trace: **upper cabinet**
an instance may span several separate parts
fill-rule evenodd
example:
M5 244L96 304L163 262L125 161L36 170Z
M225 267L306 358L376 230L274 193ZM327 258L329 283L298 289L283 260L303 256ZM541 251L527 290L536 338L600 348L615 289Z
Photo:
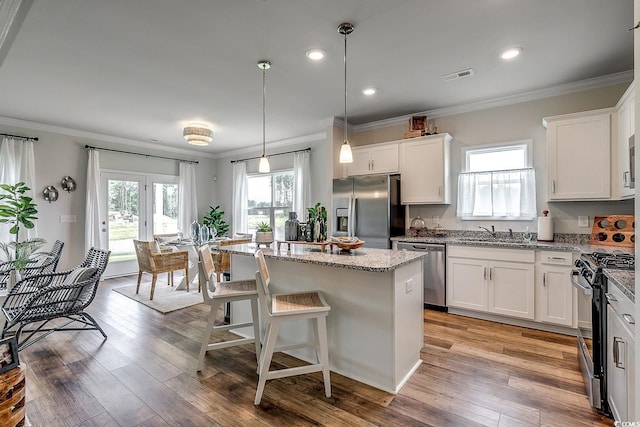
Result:
M546 135L547 139L546 143L548 172L547 177L547 193L549 201L578 200L603 200L611 198L611 162L612 118L616 112L615 108L610 108L579 113L550 117L543 119L543 124L547 129Z
M619 198L624 199L634 197L635 191L635 178L632 172L630 153L630 145L633 145L635 129L635 107L634 84L632 83L620 100L616 106L618 117L618 129L616 141L614 145L616 154L617 168L615 168L616 172L613 176L613 181L619 194Z
M375 144L352 148L353 162L347 165L348 176L385 173L396 173L399 171L398 150L398 142Z
M415 204L450 204L451 195L450 180L450 148L452 137L445 133L403 140L400 144L401 202L406 205Z

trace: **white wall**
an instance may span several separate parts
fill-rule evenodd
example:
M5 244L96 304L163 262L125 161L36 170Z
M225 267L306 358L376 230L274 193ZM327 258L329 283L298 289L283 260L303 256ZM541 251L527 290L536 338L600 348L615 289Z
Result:
M197 175L198 188L197 193L200 219L215 198L215 190L212 179L215 174L213 159L184 154L169 153L157 150L151 150L133 146L124 146L97 139L83 138L21 127L0 125L0 132L40 138L38 142L34 142L34 150L36 169L35 201L38 209L38 235L47 241L46 249L57 239L66 242L58 269L66 269L77 265L84 257L84 228L85 220L87 153L83 146L88 145L189 160L198 160ZM126 171L172 175L178 176L178 161L100 151L101 168ZM49 185L53 185L59 190L59 197L56 202L48 203L43 199L42 190ZM75 179L78 185L77 190L70 193L63 191L60 184L61 178L68 175ZM75 215L78 220L74 223L60 223L60 215Z
M428 205L410 206L408 217L420 216L425 218L429 227L433 226L433 216L437 218L446 229L476 229L480 226L495 225L497 230L506 230L511 227L514 231L522 231L526 226L532 231L537 231L537 221L461 221L456 218L457 176L461 169L462 147L494 143L529 139L533 140L533 153L537 184L537 208L539 215L547 208L555 219L555 231L562 233L591 233L591 225L587 228L578 228L578 216L587 215L591 222L595 215L608 214L634 214L633 201L599 202L546 202L546 144L545 129L541 123L544 117L614 106L631 82L501 107L429 119L429 126L437 125L439 133L447 132L453 136L451 155L452 197L452 205ZM401 139L407 129L407 125L398 125L374 130L353 133L353 145L366 145L372 143Z

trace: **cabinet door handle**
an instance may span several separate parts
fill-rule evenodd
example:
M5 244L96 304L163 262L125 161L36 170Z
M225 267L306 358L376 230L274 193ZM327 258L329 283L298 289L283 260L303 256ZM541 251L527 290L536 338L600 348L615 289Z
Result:
M484 267L484 279L487 280L487 267Z
M375 169L374 164L374 160L371 160L370 163L370 170L374 170Z
M614 337L613 350L614 362L616 367L621 369L625 369L624 362L625 354L624 356L625 346L625 342L622 338L618 337Z
M557 260L566 261L566 258L562 257L548 257L548 260Z
M623 171L623 185L626 189L627 188L629 187L628 176L630 173L629 171L625 171L624 173Z
M442 197L442 186L439 186L438 191L439 198L440 197Z
M632 325L635 325L635 321L632 315L630 314L625 314L627 313L623 314L622 315L623 319L628 323Z
M552 180L552 193L555 194L556 192L556 184L555 180Z
M493 268L489 268L489 280L493 280L492 276Z
M547 272L543 273L543 286L546 287L546 273Z
M605 296L608 302L617 302L617 299L610 293L605 293Z

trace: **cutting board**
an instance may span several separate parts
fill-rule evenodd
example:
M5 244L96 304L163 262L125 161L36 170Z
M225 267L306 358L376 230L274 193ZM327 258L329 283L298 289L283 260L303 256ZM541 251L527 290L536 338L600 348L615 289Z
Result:
M635 215L606 215L604 216L596 216L594 220L593 225L590 242L591 244L616 246L623 247L634 247L635 243Z

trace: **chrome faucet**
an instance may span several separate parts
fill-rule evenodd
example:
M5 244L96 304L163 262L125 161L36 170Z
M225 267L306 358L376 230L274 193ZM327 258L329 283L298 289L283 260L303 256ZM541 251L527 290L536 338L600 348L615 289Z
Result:
M490 231L488 228L481 226L478 227L482 229L483 229L488 232L491 236L491 237L495 238L496 236L495 228L492 224Z
M507 229L509 230L509 239L514 240L514 236L513 231L511 228Z

